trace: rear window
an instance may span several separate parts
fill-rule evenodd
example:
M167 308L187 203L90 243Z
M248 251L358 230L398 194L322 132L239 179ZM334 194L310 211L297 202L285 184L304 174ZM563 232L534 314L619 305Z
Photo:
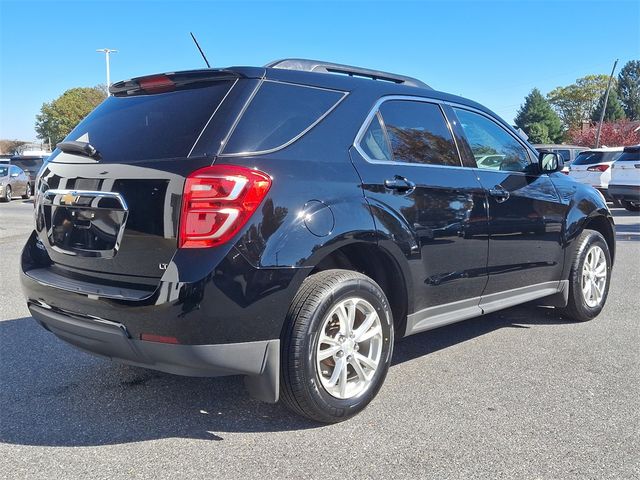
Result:
M110 162L123 163L130 161L166 158L186 157L196 141L200 133L232 85L233 81L222 81L205 87L185 89L167 93L121 97L110 96L92 112L66 137L66 141L83 141L91 143L100 153L102 157Z
M19 167L23 170L34 174L38 172L41 167L42 167L44 159L39 157L31 158L15 158L15 157L11 159L11 163Z
M593 152L585 151L587 152L582 152L578 155L572 165L590 165L607 162L613 161L620 156L621 152Z
M640 152L636 151L637 152L624 152L617 158L616 162L631 161L636 162L640 161Z
M269 81L264 81L258 91L235 128L223 152L224 154L255 153L277 149L297 139L322 119L345 96L345 92L324 89Z

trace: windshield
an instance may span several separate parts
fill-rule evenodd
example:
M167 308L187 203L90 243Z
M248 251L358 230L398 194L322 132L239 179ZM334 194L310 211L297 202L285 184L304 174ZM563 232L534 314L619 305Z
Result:
M611 152L593 151L584 151L586 152L581 152L573 163L573 165L591 165L601 163L614 161L618 157L620 156L622 152L610 151Z
M0 166L0 177L5 176L7 176L8 172L8 167L4 166Z

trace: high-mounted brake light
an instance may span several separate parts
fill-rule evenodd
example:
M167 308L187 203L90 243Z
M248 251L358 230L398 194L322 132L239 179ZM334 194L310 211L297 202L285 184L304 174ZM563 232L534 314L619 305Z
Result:
M605 164L602 164L593 166L587 168L588 171L592 171L592 172L596 171L600 172L604 172L609 169L609 165Z
M232 238L244 225L261 203L271 186L271 178L263 172L243 167L227 165L216 165L200 169L192 173L185 181L180 222L179 248L205 248L220 245Z
M174 90L175 88L175 83L168 77L164 75L155 75L157 76L144 77L139 79L138 83L141 89L149 93L162 93Z

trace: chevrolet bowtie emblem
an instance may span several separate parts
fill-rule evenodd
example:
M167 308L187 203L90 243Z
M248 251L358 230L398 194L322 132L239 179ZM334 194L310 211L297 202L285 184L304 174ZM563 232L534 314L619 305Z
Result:
M67 193L61 197L61 203L63 203L66 205L72 205L78 201L79 197L79 196L74 195L71 193Z

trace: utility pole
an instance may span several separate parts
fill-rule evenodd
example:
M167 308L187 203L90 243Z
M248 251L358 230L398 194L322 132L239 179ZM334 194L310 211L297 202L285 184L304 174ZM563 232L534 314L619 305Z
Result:
M108 90L111 84L110 79L110 54L112 53L116 53L119 51L114 49L102 48L104 49L97 49L96 51L98 52L105 53L106 67L106 82L107 92L109 96Z
M604 119L606 109L608 102L609 93L614 73L617 65L618 59L616 59L614 63L612 71L610 76L606 90L603 104L598 125L596 137L596 143L595 148L599 148L600 144L600 140L601 130Z

